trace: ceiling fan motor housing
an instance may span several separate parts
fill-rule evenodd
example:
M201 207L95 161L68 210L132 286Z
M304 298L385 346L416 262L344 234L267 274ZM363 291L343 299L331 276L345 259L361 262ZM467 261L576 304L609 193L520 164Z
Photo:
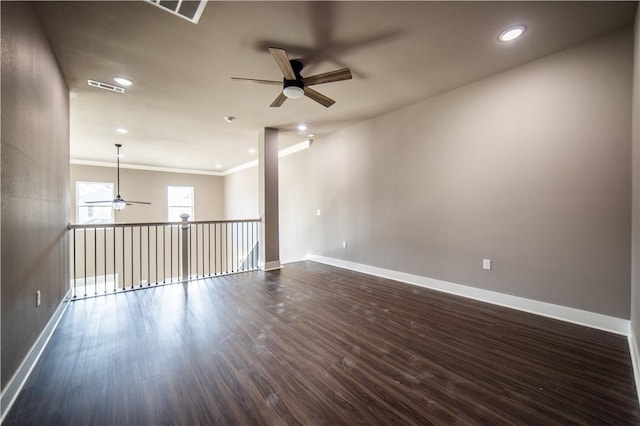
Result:
M295 80L289 80L285 78L284 80L283 94L289 98L295 99L300 98L304 96L304 85L302 77L300 73L304 65L300 61L294 60L290 60L291 67L293 71L296 78Z
M284 82L284 86L285 90L287 87L297 87L303 89L304 89L304 85L302 81L300 80L286 80L285 78Z
M290 60L291 67L297 80L302 80L300 73L304 67L303 63L297 60Z

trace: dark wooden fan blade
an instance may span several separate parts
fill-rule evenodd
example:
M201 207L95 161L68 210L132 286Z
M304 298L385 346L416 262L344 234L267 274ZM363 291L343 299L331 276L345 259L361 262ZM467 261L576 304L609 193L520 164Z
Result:
M232 80L234 80L249 81L264 84L277 85L281 85L284 83L281 81L265 80L259 79L245 78L231 77Z
M270 47L269 50L283 74L286 80L296 80L296 77L288 56L284 49Z
M329 107L335 103L335 101L328 97L308 87L305 87L304 90L305 96L306 96L315 101L326 107Z
M344 69L337 70L303 78L304 86L314 85L332 82L338 81L347 80L352 78L352 74L348 68L342 68Z
M284 93L281 92L278 96L272 103L270 106L271 107L280 107L284 102L287 98L284 94Z
M127 202L125 203L136 204L141 204L150 205L153 203L149 202L134 201L128 200L124 200Z

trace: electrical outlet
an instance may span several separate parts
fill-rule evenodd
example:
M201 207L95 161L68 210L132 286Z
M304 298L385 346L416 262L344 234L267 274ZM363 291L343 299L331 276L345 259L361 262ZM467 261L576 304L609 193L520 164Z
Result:
M492 261L489 259L483 259L483 269L486 270L491 270L492 265Z
M36 307L39 307L41 303L41 292L42 291L38 290L36 292Z
M347 248L347 241L343 241L342 243L342 247L345 248Z
M317 209L316 214L317 216L321 216L321 210L319 209Z

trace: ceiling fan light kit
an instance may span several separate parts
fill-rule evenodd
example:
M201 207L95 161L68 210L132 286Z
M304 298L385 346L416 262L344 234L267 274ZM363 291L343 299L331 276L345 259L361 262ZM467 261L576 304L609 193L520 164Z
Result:
M117 211L121 211L122 210L126 207L126 202L122 199L118 199L118 198L113 200L112 205L113 209Z
M304 90L298 82L294 81L286 81L285 86L283 90L284 95L288 98L292 99L296 99L300 98L304 96Z

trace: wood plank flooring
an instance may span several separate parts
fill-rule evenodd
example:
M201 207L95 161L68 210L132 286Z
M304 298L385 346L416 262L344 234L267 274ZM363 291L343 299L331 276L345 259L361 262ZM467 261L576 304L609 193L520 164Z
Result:
M632 425L640 423L640 415L626 338L521 312L311 262L299 262L274 273L253 272L72 302L4 425L261 425L371 425L404 424Z

